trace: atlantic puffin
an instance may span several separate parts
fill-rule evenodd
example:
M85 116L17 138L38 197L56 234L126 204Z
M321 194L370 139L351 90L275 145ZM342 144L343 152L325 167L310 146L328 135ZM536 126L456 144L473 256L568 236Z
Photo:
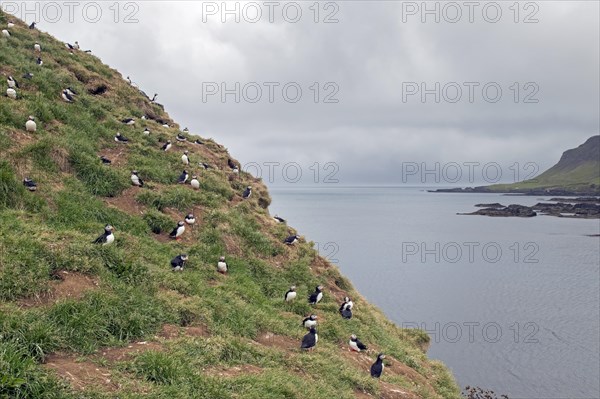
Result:
M181 158L182 163L185 165L189 165L190 162L188 154L190 152L186 150L182 155Z
M128 143L129 140L119 132L117 132L117 133L114 137L114 141L120 143Z
M226 274L228 270L228 267L224 256L221 256L217 264L217 270L219 273Z
M181 134L179 132L178 135L176 137L177 140L181 142L183 142L187 141L187 138Z
M188 255L186 254L180 254L171 260L171 264L173 272L174 271L183 271L185 265L188 259Z
M195 189L199 189L200 187L200 183L197 177L197 176L194 175L190 181L190 185Z
M284 300L287 302L293 301L297 296L296 288L295 286L291 286L289 290L285 293Z
M6 91L6 96L11 99L16 100L17 98L17 93L15 89L9 87Z
M189 225L193 225L196 223L196 219L194 215L191 213L186 215L184 221Z
M230 158L228 158L228 165L230 169L232 169L233 172L238 172L239 170L237 164Z
M202 140L196 139L194 143L194 144L203 145L204 145L204 142L200 141Z
M37 184L31 179L27 177L23 179L23 185L30 191L32 192L37 190Z
M31 30L35 29L37 23L36 22L32 22L29 26L29 30L30 28Z
M39 56L36 61L36 64L39 66L43 66L43 62L41 58Z
M252 188L251 186L247 186L247 187L243 193L242 196L243 199L247 199L251 197L252 193Z
M131 179L131 181L134 186L143 187L144 185L144 184L143 180L139 177L138 172L139 171L133 170L130 177Z
M63 90L61 94L62 99L66 102L70 103L74 102L74 99L72 95L70 94L68 90Z
M135 119L133 118L126 118L120 121L122 122L122 123L130 126L135 124Z
M112 161L104 156L99 156L99 158L103 164L108 164L109 166L112 162Z
M19 88L19 84L18 83L12 76L8 76L7 81L8 87L11 88Z
M104 229L104 233L96 239L93 243L96 244L108 245L112 243L113 243L115 238L113 233L114 229L111 225L106 225Z
M10 29L14 27L15 25L13 21L11 20L9 20L7 24L7 27Z
M143 132L144 135L148 135L150 134L150 130L147 128L145 128Z
M178 240L184 232L185 230L185 224L183 221L179 221L177 225L178 226L174 228L170 234L170 237L174 239Z
M302 324L303 327L307 329L309 329L316 326L317 324L317 319L318 319L317 315L313 314L311 314L311 315L303 319Z
M28 132L34 132L37 130L37 126L35 120L36 119L32 116L29 116L28 120L25 125L25 127Z
M315 292L312 293L309 297L309 302L311 305L315 305L321 301L323 296L323 286L320 285L315 288Z
M356 352L360 352L368 349L367 346L360 341L355 334L352 334L350 338L349 345L351 351Z
M7 38L10 38L11 35L9 31L5 29L2 30L2 35Z
M292 235L288 237L284 240L285 245L286 244L289 245L293 245L297 243L298 241L299 236L297 235Z
M286 223L286 220L276 215L272 218L278 223Z
M315 347L318 341L318 335L316 331L315 327L311 327L309 332L303 337L301 345L301 349L309 350Z
M370 371L371 376L375 378L380 378L384 370L385 366L383 362L384 357L386 356L382 353L380 353L377 358L377 359L373 365L371 366Z
M208 164L204 162L199 162L199 166L204 169L206 170L211 169L213 168Z
M40 44L36 42L34 45L34 51L39 52L41 52L41 48Z
M353 303L350 299L349 297L345 297L344 300L339 309L339 313L341 314L343 318L347 319L351 319L352 317L352 313Z
M170 140L169 140L162 146L162 150L164 151L168 151L172 146L172 144Z
M183 130L183 133L187 133L185 134L189 133L189 130L186 126Z
M178 184L184 184L187 182L189 175L187 171L185 170L183 170L181 175L179 176L178 180Z

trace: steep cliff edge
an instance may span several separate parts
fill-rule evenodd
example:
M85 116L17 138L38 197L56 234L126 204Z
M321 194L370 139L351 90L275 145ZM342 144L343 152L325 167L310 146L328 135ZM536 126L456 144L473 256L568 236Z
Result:
M9 31L11 37L0 36L0 68L2 95L8 89L6 78L11 75L18 83L16 98L0 97L0 397L23 398L312 398L457 398L460 392L446 367L428 359L424 351L429 339L422 331L400 329L360 296L343 276L303 239L296 245L285 245L283 240L295 230L272 219L267 210L271 200L264 184L248 174L231 171L228 151L213 140L182 132L168 114L96 57L86 52L69 50L63 43L0 11L0 27ZM305 331L300 325L303 316L318 314L318 346L308 353L298 349ZM369 368L380 351L387 354L385 372L380 381L370 377ZM191 212L196 220L177 241L168 237L172 229ZM354 317L345 321L337 310L346 295L355 300ZM111 245L92 244L108 224L114 227L115 240ZM347 342L353 333L370 347L365 353L350 353ZM182 253L190 256L182 272L171 271L171 259ZM324 287L323 301L314 307L306 299L318 284ZM284 293L294 284L299 295L293 303L283 302ZM228 274L216 273L218 257L226 256ZM145 182L143 188L131 185L132 170ZM37 183L37 191L31 191L22 183L28 177ZM25 130L29 115L35 117L36 131ZM190 173L186 184L176 183L184 168ZM198 175L199 189L193 189L188 180ZM253 195L244 200L241 193L250 185ZM190 166L182 165L183 151L188 151ZM129 139L127 143L114 140L117 132ZM170 139L172 146L167 152L161 149Z

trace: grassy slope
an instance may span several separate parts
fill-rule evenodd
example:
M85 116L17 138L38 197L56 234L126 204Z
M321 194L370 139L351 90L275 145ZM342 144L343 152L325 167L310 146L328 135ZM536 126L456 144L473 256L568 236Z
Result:
M586 192L599 190L600 184L600 152L598 144L600 140L598 136L594 136L577 148L566 151L563 155L558 163L538 176L533 179L521 182L510 184L501 184L488 186L487 188L494 191L512 191L536 189L556 188L560 188L568 190Z
M381 397L393 397L390 386L423 397L459 397L458 389L445 367L428 359L421 348L429 339L422 331L399 329L357 293L336 268L321 260L309 242L290 249L282 244L290 229L272 222L265 207L270 201L265 187L246 173L231 182L226 172L227 151L208 139L206 147L178 143L167 155L159 150L160 142L175 136L176 129L164 129L157 122L139 120L136 127L121 126L119 119L151 112L168 119L158 107L152 105L114 71L89 54L70 55L61 43L18 22L10 39L0 39L0 74L16 76L22 86L17 102L0 96L0 397L33 398L116 397L179 398L350 398L363 391ZM268 330L298 344L304 332L299 326L302 316L313 311L304 299L319 282L326 286L324 301L315 311L322 319L319 346L312 354L255 343L260 334ZM348 360L345 343L351 333L404 364L388 371L380 383L368 377L368 370ZM44 364L56 353L106 371L112 381L110 385L89 383L81 394ZM55 286L51 281L64 271L92 277L99 288L37 306L24 306L32 298L42 298ZM182 169L179 158L183 147L190 150L193 161L204 160L220 169L211 171L192 170L202 178L202 189L197 192L172 184ZM180 242L170 242L152 234L152 228L170 228L192 209L202 222ZM138 352L110 362L98 355L99 348L122 347L139 340L160 341L160 349ZM156 338L164 325L202 326L208 335ZM117 228L115 245L100 248L90 243L108 222ZM352 321L342 320L337 313L338 302L346 293L354 298L357 310ZM170 272L169 260L182 251L190 254L189 268L183 273ZM129 188L129 171L135 167L147 181L148 189ZM225 376L209 371L242 365L260 370ZM285 306L281 296L292 283L298 285L299 301ZM80 93L74 105L60 101L60 91L68 85ZM215 261L224 253L232 270L226 277L215 273ZM26 192L20 183L28 175L40 184L37 193ZM37 116L38 132L29 135L23 128L28 115ZM36 66L33 42L41 42L44 67ZM241 201L239 194L250 183L257 194L249 201ZM86 90L105 83L110 91L100 96L89 95ZM117 129L132 140L126 147L112 140ZM105 152L116 161L111 167L103 166L96 157ZM35 73L33 80L18 79L26 70ZM147 138L140 133L146 125L153 133ZM7 17L0 12L0 27L5 28Z

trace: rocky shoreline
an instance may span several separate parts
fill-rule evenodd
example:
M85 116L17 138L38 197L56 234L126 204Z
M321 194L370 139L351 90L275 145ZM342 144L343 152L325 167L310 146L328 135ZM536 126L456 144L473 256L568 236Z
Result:
M532 206L528 206L513 204L506 206L499 203L475 204L476 207L481 208L474 212L468 213L457 213L460 215L479 215L495 217L534 217L538 215L546 215L560 217L584 219L600 219L600 198L588 197L582 198L553 198L549 201L556 201L554 202L540 202Z

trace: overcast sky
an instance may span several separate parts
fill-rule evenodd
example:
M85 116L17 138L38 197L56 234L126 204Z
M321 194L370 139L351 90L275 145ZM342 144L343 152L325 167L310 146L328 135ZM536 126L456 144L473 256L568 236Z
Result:
M298 163L289 169L287 179L293 181L298 167L302 170L302 183L313 183L315 161L320 165L319 183L330 173L342 184L400 184L405 181L435 183L435 174L423 175L422 166L432 170L439 162L441 183L456 176L456 163L461 166L462 184L469 184L467 162L480 162L472 168L476 182L482 182L483 165L495 163L501 167L503 181L515 180L514 162L519 162L520 178L536 171L525 163L533 162L542 171L556 162L564 150L578 145L599 131L599 3L595 1L562 1L512 2L476 2L472 9L464 3L427 2L429 10L439 9L439 16L424 13L421 2L366 1L302 2L227 2L228 16L223 2L161 1L120 2L118 17L113 2L78 2L70 23L68 3L56 2L63 16L44 2L38 3L39 16L30 11L25 16L22 2L1 1L2 7L29 21L38 20L40 29L68 42L76 41L138 84L146 93L159 93L158 100L181 126L226 145L241 164L256 163L263 165L263 179L268 177L264 162ZM274 183L286 184L278 166ZM496 166L487 170L487 180L494 180ZM222 101L222 84L232 91ZM126 15L130 14L138 23L125 23ZM238 82L240 102L234 100ZM299 87L303 95L294 102ZM431 91L422 98L422 87ZM259 86L263 95L257 100Z

